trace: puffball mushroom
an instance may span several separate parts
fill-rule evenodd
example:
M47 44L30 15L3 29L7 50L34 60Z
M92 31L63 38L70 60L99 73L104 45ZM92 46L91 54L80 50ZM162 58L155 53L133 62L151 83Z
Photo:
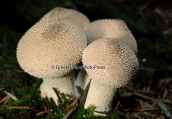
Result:
M99 39L93 42L89 45L87 47L84 51L82 61L86 71L91 78L92 79L84 107L87 108L90 104L94 104L97 108L96 107L96 111L105 112L103 111L109 112L112 108L112 106L111 106L113 98L118 87L119 88L125 86L133 77L136 73L138 69L138 61L136 56L132 49L127 45L115 39L105 38L107 39ZM99 114L95 113L95 114L100 115L102 114Z
M58 7L57 7L53 9L45 15L44 15L42 19L49 18L56 18L60 19L59 18L61 19L68 20L80 27L80 28L84 30L86 26L90 23L89 19L82 13L78 11L71 9L64 8Z
M40 85L42 86L41 91L42 97L46 96L44 94L43 96L44 92L48 98L52 97L53 99L56 103L57 105L57 100L56 96L52 96L54 92L53 87L59 89L57 90L65 91L62 93L66 93L69 94L74 93L74 78L73 74L67 74L73 69L67 68L64 67L71 66L76 66L82 59L82 55L84 50L87 45L87 42L86 37L82 30L78 27L69 21L65 20L57 19L45 19L40 21L30 28L19 41L17 49L17 59L20 66L24 71L33 76L44 79L43 80L43 84ZM55 82L60 82L61 86L59 88L59 84L55 84ZM67 90L62 89L62 88L66 88ZM59 80L61 81L56 81Z
M101 20L97 20L91 23L86 27L84 31L86 35L88 41L88 45L89 44L98 39L105 38L114 38L121 41L122 42L126 44L136 53L137 53L137 46L136 41L130 30L128 28L126 24L123 20L115 19L103 19Z

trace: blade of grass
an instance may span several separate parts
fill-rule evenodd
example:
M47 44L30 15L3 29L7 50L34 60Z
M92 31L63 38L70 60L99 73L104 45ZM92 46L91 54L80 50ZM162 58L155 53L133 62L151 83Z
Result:
M16 101L18 100L14 95L4 90L4 94L5 93L11 98Z

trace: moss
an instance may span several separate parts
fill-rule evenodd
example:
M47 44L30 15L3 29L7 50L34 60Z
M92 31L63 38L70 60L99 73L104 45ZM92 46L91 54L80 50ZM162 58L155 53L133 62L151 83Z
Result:
M119 111L114 111L114 113L103 118L101 119L121 119L121 116L125 116L123 115L125 114Z
M91 105L87 108L89 109L85 109L81 107L78 108L75 113L72 117L72 119L81 119L85 118L86 119L91 119L99 117L97 116L93 116L94 112L94 110L97 108L93 105Z
M94 115L94 112L96 108L96 106L92 105L90 105L87 109L83 109L85 108L80 107L77 109L72 117L72 119L101 119L99 118L104 119L120 119L122 115L123 116L125 114L119 111L113 111L115 112L111 114L106 116L101 117L96 115Z

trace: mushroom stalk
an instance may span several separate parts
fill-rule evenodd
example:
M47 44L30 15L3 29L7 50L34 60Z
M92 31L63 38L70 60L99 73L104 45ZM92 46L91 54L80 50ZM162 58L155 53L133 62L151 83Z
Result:
M54 88L58 90L60 90L61 93L70 94L74 94L74 73L72 70L70 73L64 76L55 78L45 78L44 77L43 82L40 87L41 95L41 97L45 98L46 96L50 101L50 98L52 98L56 104L57 106L58 104L58 98L56 94L53 89Z
M92 104L96 106L97 108L96 107L95 111L106 112L110 111L112 108L112 102L115 95L116 90L117 89L112 87L108 86L110 87L101 84L94 80L92 80L90 86L87 96L86 101L84 107L85 108L86 108ZM106 116L105 114L96 113L96 112L94 113L95 115Z

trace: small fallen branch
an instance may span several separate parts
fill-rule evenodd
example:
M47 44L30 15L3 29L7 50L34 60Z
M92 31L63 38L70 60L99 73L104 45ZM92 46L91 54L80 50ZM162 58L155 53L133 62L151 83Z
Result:
M36 116L40 116L47 113L46 111L44 111L37 113Z
M161 101L159 101L155 104L157 104L157 106L159 106L164 112L168 118L172 118L172 116L168 109L167 110L167 106Z
M0 100L0 104L1 103L7 100L9 96L5 96L4 98Z
M75 105L63 118L63 119L67 119L68 116L79 107L79 105Z
M71 105L62 111L61 111L58 113L64 112L68 110L69 110L74 107L77 102L79 98L78 98L74 100Z
M44 108L48 115L49 113L50 115L50 112L44 104Z
M28 106L7 106L3 107L3 108L11 110L12 109L27 110L25 109L34 109L36 107Z

